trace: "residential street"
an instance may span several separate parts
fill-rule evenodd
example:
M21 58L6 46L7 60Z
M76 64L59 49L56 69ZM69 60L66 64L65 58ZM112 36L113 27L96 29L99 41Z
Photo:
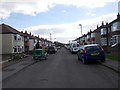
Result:
M85 65L80 61L78 61L77 56L76 54L71 54L70 51L65 49L66 48L62 48L55 54L51 54L49 55L47 60L44 60L37 62L22 70L10 77L2 81L3 88L118 88L118 73L106 67L105 67L98 62L95 62L89 63ZM4 76L4 71L3 74ZM32 58L31 59L32 61Z

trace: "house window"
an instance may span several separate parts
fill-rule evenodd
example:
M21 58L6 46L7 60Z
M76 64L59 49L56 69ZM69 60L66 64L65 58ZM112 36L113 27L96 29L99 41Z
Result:
M19 34L18 36L18 40L21 40L21 36Z
M87 35L87 39L91 38L90 37L90 35Z
M17 35L14 35L14 40L17 40Z
M19 45L18 48L18 52L22 51L21 50Z
M102 46L107 45L107 38L101 38L101 44Z
M17 51L17 47L15 45L14 50L15 54Z
M102 28L101 31L101 35L107 34L106 29L107 28Z
M25 42L28 42L29 41L29 37L25 37Z
M111 31L111 27L108 28L108 33L112 32Z
M113 37L112 35L111 42L113 44L120 42L120 35L114 35Z
M112 24L112 31L116 31L120 30L120 22L116 22Z
M95 37L95 33L91 33L91 37Z

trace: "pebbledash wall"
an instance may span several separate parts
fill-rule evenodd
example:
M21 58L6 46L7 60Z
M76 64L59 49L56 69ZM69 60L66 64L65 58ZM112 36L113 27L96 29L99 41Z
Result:
M2 38L5 40L2 40L2 47L3 45L2 50L2 54L8 54L12 53L12 34L2 34Z
M23 39L19 40L14 40L14 38L15 34L1 34L0 35L2 35L2 38L4 38L2 41L2 52L0 54L7 54L18 53L18 50L15 52L15 50L14 50L16 46L19 47L17 46L23 47L23 50L19 52L19 53L24 51L24 43ZM23 37L21 36L20 36L21 38Z

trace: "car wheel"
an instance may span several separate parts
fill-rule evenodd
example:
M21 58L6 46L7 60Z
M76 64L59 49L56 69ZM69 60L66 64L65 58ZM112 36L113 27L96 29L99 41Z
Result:
M45 60L47 60L47 57L45 57Z
M85 64L88 62L83 58L82 59L82 63Z

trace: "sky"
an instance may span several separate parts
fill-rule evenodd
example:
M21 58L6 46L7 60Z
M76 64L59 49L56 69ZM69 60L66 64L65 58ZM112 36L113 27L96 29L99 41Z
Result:
M20 31L24 31L26 30L29 34L30 32L34 35L50 40L50 34L51 32L52 41L58 41L64 43L68 43L69 40L73 40L81 36L81 26L78 25L81 24L82 26L82 34L86 34L91 29L92 31L96 29L98 24L99 27L102 23L103 20L105 24L107 21L108 23L112 21L117 18L118 8L118 4L119 0L0 0L0 23L3 23L9 25L14 28Z

